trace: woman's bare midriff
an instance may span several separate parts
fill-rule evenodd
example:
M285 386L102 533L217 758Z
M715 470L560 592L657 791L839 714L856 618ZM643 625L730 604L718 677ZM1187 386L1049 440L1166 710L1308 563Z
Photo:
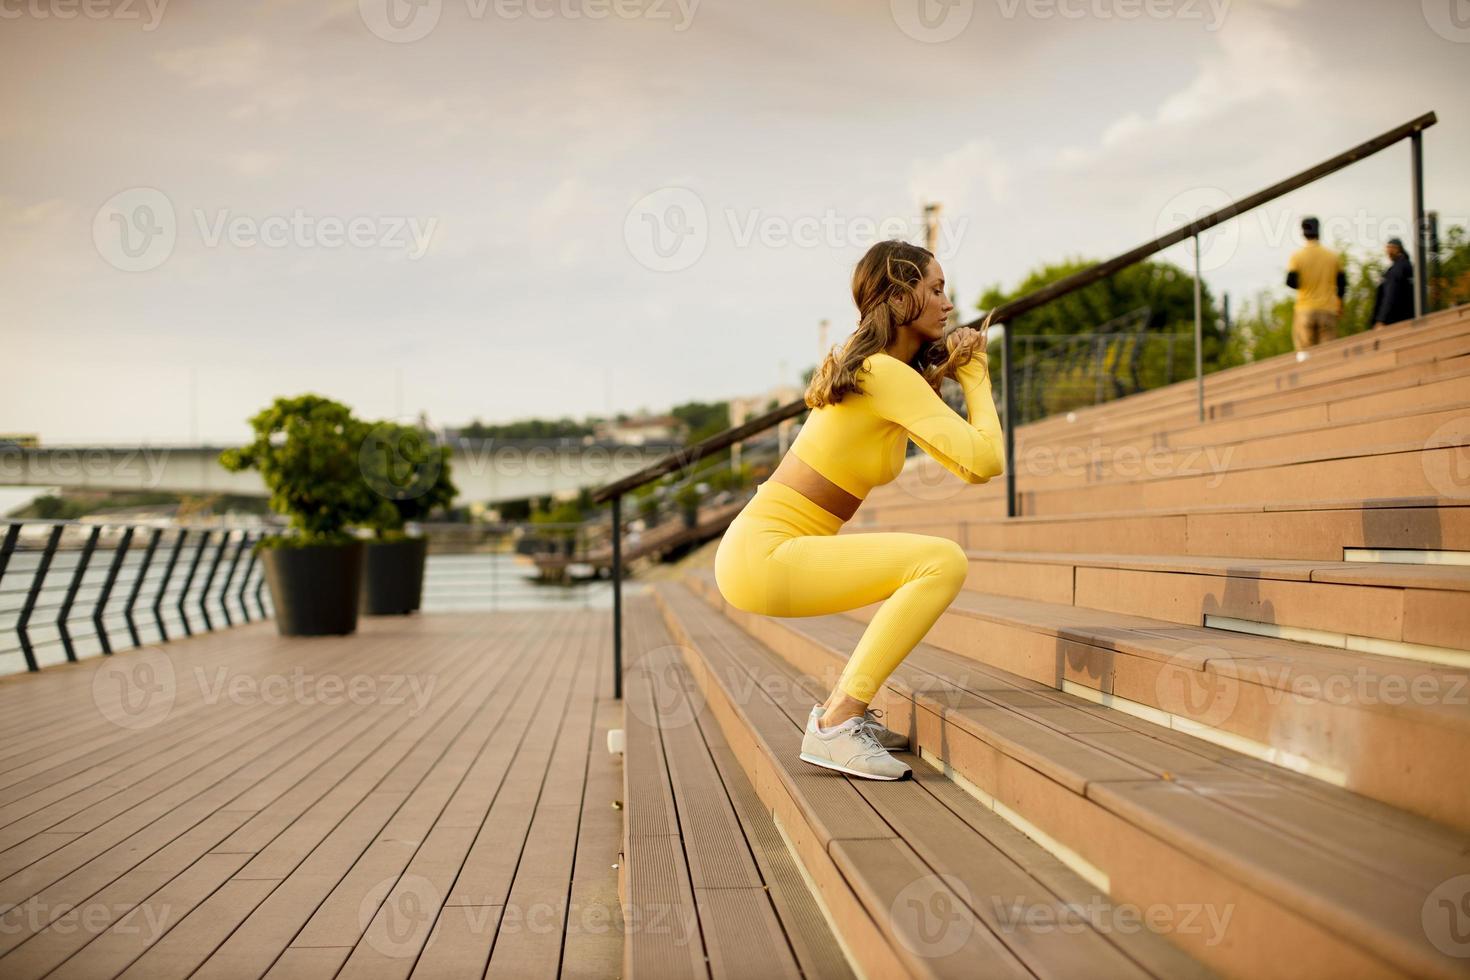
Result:
M769 478L793 488L825 510L845 521L850 520L862 502L861 498L854 496L825 477L789 450Z

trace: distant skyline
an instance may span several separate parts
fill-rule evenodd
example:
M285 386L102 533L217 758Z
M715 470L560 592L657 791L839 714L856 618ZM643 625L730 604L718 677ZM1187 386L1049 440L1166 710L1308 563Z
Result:
M666 409L793 384L817 358L819 321L839 344L855 325L848 284L853 262L877 236L920 237L922 204L943 203L942 261L967 319L986 286L1012 287L1042 262L1107 257L1431 109L1441 121L1426 133L1426 204L1448 224L1470 222L1470 29L1449 0L613 0L269 0L232 3L143 0L102 10L63 0L0 3L0 337L0 432L37 432L46 443L230 444L247 438L247 418L277 396L313 391L345 401L364 417L418 417L447 425ZM1409 237L1409 153L1404 144L1294 194L1206 240L1205 282L1237 302L1279 284L1303 214L1318 214L1325 234L1379 252L1387 236ZM1180 245L1163 256L1189 269L1190 251Z

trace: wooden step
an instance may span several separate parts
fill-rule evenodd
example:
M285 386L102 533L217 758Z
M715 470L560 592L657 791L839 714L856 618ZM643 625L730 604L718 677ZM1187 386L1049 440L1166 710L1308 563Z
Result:
M1053 685L964 657L933 641L943 623L897 669L875 701L913 741L922 756L1119 902L1178 908L1190 903L1232 911L1225 941L1210 944L1197 934L1172 933L1168 938L1221 973L1234 976L1468 976L1470 964L1440 949L1426 932L1423 910L1444 882L1470 870L1470 835L1150 722L1054 689ZM708 573L695 573L687 581L708 603L825 690L834 682L863 625L847 615L783 619L748 615L723 605ZM1031 660L1024 651L984 638L987 647L1005 650L1007 661ZM1392 755L1401 747L1379 744L1377 750ZM1052 670L1071 658L1058 651Z
M623 977L652 978L753 976L798 978L808 976L842 978L855 976L768 812L738 764L669 634L651 597L631 594L625 609L629 659L624 674L624 834L620 881L625 935Z
M963 591L927 635L929 643L987 665L1019 674L1035 682L1129 711L1443 823L1470 830L1470 782L1455 776L1463 751L1470 746L1470 688L1465 671L1286 640L1175 624L1139 616ZM847 612L849 618L866 622L877 606Z
M1029 490L1041 491L1115 483L1126 483L1148 475L1212 474L1234 469L1408 451L1451 440L1470 446L1470 401L1431 411L1414 410L1370 419L1319 423L1270 436L1255 432L1243 438L1198 446L1148 445L1143 438L1121 445L1078 446L1058 451L1029 451L1017 456L1018 481Z
M1462 355L1424 363L1415 363L1329 380L1316 381L1287 389L1272 391L1252 391L1206 404L1205 421L1258 417L1305 406L1318 405L1358 395L1426 387L1417 402L1430 402L1437 397L1458 401L1466 398L1465 376L1470 373L1470 355ZM1132 435L1171 430L1200 423L1198 412L1194 404L1145 414L1133 413L1108 418L1087 429L1074 429L1048 441L1027 438L1018 441L1032 446L1086 441L1096 436L1112 441ZM1447 395L1438 394L1446 389L1445 382L1450 382Z
M972 548L1011 552L1105 552L1127 554L1164 554L1276 559L1341 560L1345 549L1397 549L1470 552L1470 503L1440 497L1429 501L1331 499L1302 503L1162 508L1150 511L1131 509L1108 513L1015 517L958 515L935 520L933 507L927 517L890 521L863 520L863 510L840 533L857 533L878 530L910 531L950 537ZM960 508L943 508L948 515Z
M1365 374L1371 363L1396 365L1449 356L1463 351L1464 338L1470 334L1470 306L1463 306L1416 325L1396 325L1395 329L1355 335L1313 348L1306 360L1298 361L1293 351L1261 361L1206 374L1204 384L1207 408L1221 400L1235 400L1246 390L1261 392L1298 387L1319 378L1350 376L1355 371ZM1026 424L1018 430L1018 436L1043 441L1100 425L1112 425L1131 416L1153 416L1182 407L1194 410L1198 395L1193 377L1169 385L1094 406L1052 416ZM1381 355L1391 355L1392 361L1384 362Z
M1192 626L1207 626L1206 617L1237 619L1338 635L1341 646L1464 669L1470 667L1470 566L1438 566L1197 556L988 551L970 548L971 567L965 588L979 593L1014 597L1127 614ZM1363 637L1385 641L1374 645Z
M854 779L807 764L797 757L807 712L820 696L810 679L802 678L680 583L660 583L654 590L686 663L739 761L801 861L836 928L863 974L875 977L1031 977L1036 976L1185 977L1209 974L1159 936L1125 923L1129 910L1114 903L991 811L915 759L914 779L892 782ZM1096 909L1095 916L1078 920L1073 914L1077 908Z

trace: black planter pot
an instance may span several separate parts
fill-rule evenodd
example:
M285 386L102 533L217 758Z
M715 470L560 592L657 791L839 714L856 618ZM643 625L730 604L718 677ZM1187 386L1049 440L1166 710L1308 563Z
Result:
M356 630L364 549L361 541L347 544L268 548L261 553L265 576L271 594L279 634L285 636L347 634Z
M427 537L418 536L401 540L367 543L363 562L360 612L372 615L405 615L420 608L427 551Z

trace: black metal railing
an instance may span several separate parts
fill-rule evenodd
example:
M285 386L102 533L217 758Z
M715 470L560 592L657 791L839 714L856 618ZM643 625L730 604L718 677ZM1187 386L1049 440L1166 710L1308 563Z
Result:
M69 663L91 654L111 655L121 643L130 647L211 631L271 616L264 599L264 575L252 546L270 529L57 520L5 519L0 546L0 645L0 672L12 672L11 658L19 654L27 671L39 671L43 655L59 652Z
M1002 351L1002 416L1004 420L1007 517L1017 517L1015 457L1016 381L1015 339L1008 325L1022 315L1106 279L1177 244L1192 240L1194 245L1194 363L1199 419L1204 420L1200 247L1199 236L1210 229L1406 140L1410 141L1411 206L1414 213L1414 262L1419 270L1414 293L1416 317L1427 310L1425 262L1430 232L1423 201L1423 131L1437 123L1437 115L1431 111L1320 163L1125 252L1003 304L964 326L978 329L990 322L1000 329ZM674 453L635 473L595 490L591 499L595 504L610 500L613 555L614 667L615 697L621 698L622 648L620 533L620 497L641 485L685 467L807 411L804 400L799 399Z

